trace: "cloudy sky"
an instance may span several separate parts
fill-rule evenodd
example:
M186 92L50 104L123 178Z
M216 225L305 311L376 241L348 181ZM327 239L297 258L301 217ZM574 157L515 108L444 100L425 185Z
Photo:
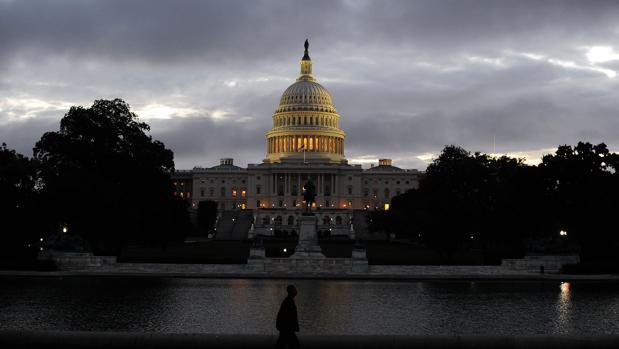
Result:
M0 0L0 141L30 157L33 145L45 131L58 129L58 122L71 105L90 106L95 99L120 97L129 103L136 113L151 125L151 133L175 152L176 168L215 165L220 157L233 157L238 165L261 162L265 155L264 134L271 126L271 116L283 91L297 78L305 37L309 37L315 77L332 93L346 135L346 156L353 162L366 164L386 156L402 167L422 169L447 144L461 145L469 150L526 157L532 162L558 145L582 141L605 142L611 150L619 151L619 1L268 1L93 1L87 0L61 1Z

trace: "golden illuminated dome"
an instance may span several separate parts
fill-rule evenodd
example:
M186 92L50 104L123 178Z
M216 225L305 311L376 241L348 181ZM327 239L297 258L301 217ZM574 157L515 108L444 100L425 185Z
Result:
M327 112L336 112L330 93L321 85L315 81L303 80L299 80L286 89L281 98L276 112L280 112L304 110Z
M280 102L273 115L273 127L267 134L267 162L298 161L302 159L309 162L344 162L344 142L345 134L339 127L339 115L334 106L331 94L321 85L317 83L312 73L312 62L308 53L309 42L305 41L305 53L300 63L301 71L297 81L287 88L282 95Z

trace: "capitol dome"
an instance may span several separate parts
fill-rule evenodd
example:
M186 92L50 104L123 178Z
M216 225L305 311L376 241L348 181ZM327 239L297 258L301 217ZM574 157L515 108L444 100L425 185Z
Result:
M287 88L280 98L280 102L273 115L273 128L267 132L267 157L266 162L280 162L285 161L340 162L344 161L344 144L345 134L339 127L339 115L334 107L332 97L328 90L316 81L312 73L312 62L308 53L309 44L306 39L304 55L300 63L301 71L297 81Z
M286 89L283 94L276 112L298 110L309 110L329 112L336 112L335 108L333 105L332 98L328 90L318 83L314 81L306 80L299 80Z

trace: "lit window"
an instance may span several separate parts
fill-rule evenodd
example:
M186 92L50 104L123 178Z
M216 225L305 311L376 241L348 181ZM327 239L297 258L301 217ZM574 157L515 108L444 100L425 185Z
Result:
M384 209L385 211L389 210L390 206L390 205L389 203L385 203L384 205Z
M244 199L246 196L246 190L242 190L241 193L241 195Z
M232 189L232 197L235 198L237 197L237 191L236 189Z

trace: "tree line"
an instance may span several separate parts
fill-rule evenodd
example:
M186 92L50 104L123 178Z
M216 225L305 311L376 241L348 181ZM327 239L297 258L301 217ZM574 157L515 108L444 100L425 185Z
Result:
M174 171L173 152L147 134L149 127L134 114L127 103L119 99L96 101L88 108L74 106L61 118L59 130L46 132L35 145L32 158L23 157L3 144L0 150L0 203L4 218L1 226L5 256L37 253L42 243L41 239L55 239L57 244L78 245L73 247L89 249L98 253L115 254L124 243L164 244L169 241L182 239L189 228L187 203L174 195L170 175Z
M619 155L610 152L605 144L579 142L576 146L564 145L558 147L555 153L543 156L541 163L535 166L525 164L524 160L505 156L495 157L479 153L471 153L458 146L446 146L438 157L428 167L419 187L393 198L389 211L375 213L372 217L372 229L392 232L401 237L427 245L447 255L464 248L476 248L495 258L518 257L528 253L580 253L583 260L614 259L619 251L619 236L616 215L619 210Z

